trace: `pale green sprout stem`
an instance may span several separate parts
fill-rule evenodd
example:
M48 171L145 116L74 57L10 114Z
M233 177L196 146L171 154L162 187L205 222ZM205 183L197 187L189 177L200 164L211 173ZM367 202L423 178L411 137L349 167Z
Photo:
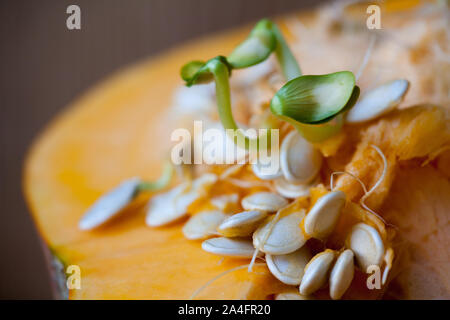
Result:
M250 138L244 134L243 130L239 128L234 119L232 114L229 83L229 72L227 66L218 58L214 58L206 64L208 70L213 74L216 87L216 96L218 107L219 117L224 128L233 130L235 137L232 137L237 145L242 148L249 149L259 149L261 139L266 139L268 148L270 148L270 130L266 130L262 135L256 138Z
M276 39L277 44L275 51L277 59L281 67L283 74L287 81L291 80L302 75L301 69L281 33L277 26L274 23L272 29Z
M164 165L162 173L158 180L151 182L147 182L145 181L140 183L137 188L137 192L148 191L156 191L164 188L168 186L173 176L174 170L173 166L170 162L166 162Z

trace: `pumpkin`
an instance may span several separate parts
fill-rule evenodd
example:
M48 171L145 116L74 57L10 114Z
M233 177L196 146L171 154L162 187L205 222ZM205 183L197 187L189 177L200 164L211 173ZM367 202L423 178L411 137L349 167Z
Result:
M54 257L65 266L78 265L81 271L81 288L69 291L69 299L189 299L199 289L220 274L225 275L200 292L196 298L221 299L266 299L277 293L292 290L274 278L265 266L255 265L254 272L249 274L243 266L249 261L229 258L221 258L202 251L198 241L187 241L183 236L180 222L159 228L148 228L145 224L145 203L151 195L141 196L117 218L96 230L86 232L78 229L78 221L90 205L102 194L128 177L137 176L151 180L157 178L162 167L170 131L167 125L166 107L170 106L172 93L176 87L182 85L178 69L190 58L205 58L231 52L235 45L245 38L251 27L246 27L238 30L217 35L188 44L123 70L90 90L59 114L34 143L27 156L24 171L24 192L38 230ZM401 184L418 180L416 171L401 167L397 178L392 174L388 182L393 185L394 194L388 194L384 188L373 201L376 207L392 216L402 217L402 208L393 197L407 198ZM334 159L333 156L346 140L345 133L320 147L332 156L329 161L350 163L355 171L363 171L370 180L378 168L365 169L350 159ZM364 290L365 279L357 274L349 298L377 298L381 293ZM448 178L442 178L442 172L430 166L420 172L427 176L427 183L431 188L433 177L442 185L443 190L449 190ZM424 156L428 154L427 146L420 140L423 148L417 151L406 144L402 145L397 156ZM316 57L310 52L311 64L305 63L306 70L312 73L314 64L321 73L327 68L316 62ZM343 178L340 183L343 189L351 189L355 197L359 191L352 181ZM315 25L316 15L306 14L301 17L307 26ZM431 97L420 90L421 82L412 78L412 87L422 97ZM383 129L390 140L399 129L384 125ZM431 111L423 116L431 123L440 123ZM419 132L415 131L413 137L427 135L427 126L422 126ZM440 205L439 210L448 211L450 207L447 200ZM397 294L397 298L415 296L408 287L408 294ZM369 128L366 132L366 140L375 135ZM339 61L342 52L336 52L334 60ZM400 281L407 284L409 278L405 274ZM427 210L418 208L418 212L425 217ZM433 199L437 203L447 196L444 192L441 198ZM406 237L413 238L410 230ZM355 161L361 155L356 152ZM367 70L372 76L375 71ZM344 58L344 65L350 61ZM450 167L441 163L442 168ZM343 35L335 34L336 39ZM363 88L367 81L363 79Z

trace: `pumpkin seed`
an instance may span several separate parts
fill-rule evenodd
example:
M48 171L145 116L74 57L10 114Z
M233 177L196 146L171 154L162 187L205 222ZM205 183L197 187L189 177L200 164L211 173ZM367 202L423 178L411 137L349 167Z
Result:
M256 248L266 253L276 255L287 254L295 251L302 247L307 240L299 228L299 224L305 215L305 211L301 210L281 217L276 223L272 225L272 220L274 216L270 217L257 229L253 235L253 243Z
M187 223L183 226L182 231L185 237L190 240L202 239L210 236L216 231L217 226L228 216L221 211L215 210L213 211L207 211L201 212L191 217Z
M267 216L267 212L263 211L246 211L233 215L224 220L219 226L216 230L222 235L228 237L247 236L252 234L259 225L262 220Z
M346 121L350 123L358 123L368 121L376 118L391 111L399 104L406 93L409 86L409 81L402 79L397 79L380 86L370 91L361 98L349 111L347 115Z
M231 239L223 237L219 237L217 238L213 238L203 241L202 246L203 250L214 254L224 256L228 256L242 258L252 258L254 253L255 249L250 241L245 239Z
M84 216L81 219L79 223L79 228L82 230L90 230L99 226L108 221L118 214L123 209L134 199L141 181L139 178L133 178L124 181L118 186L109 192L100 197L88 210Z
M218 179L217 175L210 173L206 173L204 174L193 181L192 182L192 191L201 192L202 192L209 187L215 183Z
M304 271L304 275L300 285L299 290L300 294L305 295L311 294L320 288L326 283L329 272L336 255L334 251L330 249L324 251L315 255L312 259L306 266Z
M162 226L171 223L183 217L187 214L187 210L188 206L201 197L205 195L207 189L217 181L217 176L213 174L205 174L190 183L186 182L165 193L156 196L150 199L146 219L146 224L153 227Z
M212 198L211 203L218 209L222 211L227 212L237 206L239 199L239 195L237 194L230 194L228 195L224 195Z
M330 283L330 295L333 300L340 299L346 291L350 285L353 279L354 273L354 265L353 261L354 255L351 250L347 249L341 253L337 259L335 264L331 272L329 281Z
M354 225L346 241L347 247L351 249L355 255L357 263L364 273L370 265L376 265L380 266L384 255L384 247L383 242L377 230L369 225L363 223L359 223Z
M255 175L259 178L263 180L272 180L278 178L282 176L282 173L280 168L275 172L270 172L269 169L271 170L270 165L265 166L263 165L259 162L256 163L252 165L252 170Z
M288 201L282 197L274 193L266 192L259 192L250 195L244 198L241 203L243 208L246 210L256 210L261 211L274 212L288 205Z
M187 214L186 210L180 205L176 205L178 204L176 200L182 195L184 190L188 187L188 183L183 183L169 191L165 193L159 194L155 196L150 199L147 211L146 218L146 225L154 227L165 225L177 220L181 218Z
M317 201L305 218L304 224L305 232L314 238L323 239L329 236L334 229L346 200L346 196L344 192L340 191L332 191L321 197Z
M294 183L288 181L284 178L282 177L275 180L274 183L275 190L282 196L289 199L293 199L304 196L309 196L310 192L309 190L310 188L313 184Z
M304 269L306 265L311 258L311 255L307 247L303 247L298 250L292 253L284 255L274 255L266 254L266 262L268 267L271 272L277 279L286 284L291 285L299 285L302 279L304 273Z
M322 161L322 157L319 151L316 149L295 130L293 130L285 137L282 143L280 153L280 164L282 172L286 180L293 182L309 183L316 177L320 169Z
M309 296L302 295L296 292L288 292L284 293L280 293L275 296L275 300L311 300L312 298L313 297Z

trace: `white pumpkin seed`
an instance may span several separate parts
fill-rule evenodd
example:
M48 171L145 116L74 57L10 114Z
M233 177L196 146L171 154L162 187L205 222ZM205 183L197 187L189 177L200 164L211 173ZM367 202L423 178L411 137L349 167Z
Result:
M271 272L277 279L286 284L291 285L300 285L304 272L304 268L311 258L311 255L308 248L304 246L298 250L292 253L284 255L274 255L266 254L266 262L268 267Z
M228 216L221 211L215 210L213 211L207 211L201 212L191 217L187 223L183 226L182 231L185 237L190 240L202 239L210 237L216 230L217 226Z
M282 177L275 180L274 183L275 190L282 196L289 199L293 199L304 196L309 196L310 192L310 188L314 183L311 184L295 183L287 181L285 178Z
M309 183L316 177L320 169L322 161L322 157L319 151L316 149L295 130L293 130L285 137L282 143L280 153L280 163L281 169L286 180L293 182Z
M139 178L132 178L125 181L115 188L102 196L90 207L81 219L79 223L79 228L82 230L91 230L103 224L111 219L115 216L131 202L135 197L139 185L141 181Z
M312 298L313 297L309 296L302 295L296 292L288 292L284 293L280 293L275 296L275 300L312 300Z
M215 197L211 199L211 203L218 209L222 211L227 212L231 209L237 206L237 205L239 201L239 195L237 194L231 194L227 195L224 195Z
M333 262L335 258L336 254L333 250L328 249L318 254L313 257L313 258L306 266L304 271L304 275L300 285L299 290L300 294L305 295L311 294L323 286L326 282Z
M177 198L181 197L181 196L188 186L185 182L167 192L157 195L151 198L149 202L146 217L146 223L148 226L155 227L165 225L170 223L179 219L187 214L185 208L177 203Z
M274 172L273 171L269 164L265 166L259 162L256 163L252 165L252 170L255 175L259 178L263 180L272 180L278 178L282 176L282 173L280 168Z
M399 104L406 93L409 86L409 81L401 79L391 81L372 90L365 94L349 111L345 120L350 123L358 123L368 121L376 118L391 111Z
M365 272L370 265L376 265L380 266L384 255L384 247L383 242L377 230L369 225L362 223L357 223L352 229L346 241L347 247L351 249L355 255L357 263L364 273Z
M247 236L252 234L267 215L267 212L263 211L243 211L245 212L238 213L229 217L222 222L217 229L220 234L227 237Z
M246 210L256 210L261 211L274 212L288 205L288 201L282 197L274 193L266 192L259 192L250 195L244 198L241 203L243 208Z
M231 239L223 237L219 237L217 238L213 238L203 241L202 246L203 250L217 255L244 258L252 258L254 253L255 249L250 241L245 239Z
M215 183L218 179L218 176L214 174L210 173L206 173L192 181L192 191L202 192L205 189L209 187Z
M305 215L305 211L301 210L281 217L272 227L272 222L273 216L257 229L253 235L253 243L256 248L266 253L276 255L287 254L295 251L302 247L307 240L299 227L301 221Z
M330 235L334 229L346 200L346 196L344 192L340 191L332 191L319 198L305 218L304 224L305 232L315 238L324 239Z
M188 206L201 197L205 195L207 189L217 181L217 176L213 174L205 174L190 183L186 182L179 185L166 193L160 194L150 199L147 212L146 219L147 225L154 227L162 226L173 222L185 216L187 213Z
M354 265L353 261L354 255L351 250L348 249L340 254L331 272L329 281L330 283L330 295L333 300L340 299L349 287L353 279L354 273Z

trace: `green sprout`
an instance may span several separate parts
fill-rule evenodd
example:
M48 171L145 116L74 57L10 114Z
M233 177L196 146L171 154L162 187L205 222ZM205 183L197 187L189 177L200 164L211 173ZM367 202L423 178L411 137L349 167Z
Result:
M231 66L236 69L249 67L260 63L266 60L272 52L275 52L277 60L281 67L284 76L288 81L302 75L300 68L276 24L266 19L264 19L257 23L247 39L243 42L229 55L227 59Z
M187 86L214 80L216 87L216 95L219 117L224 128L227 129L231 129L234 134L233 139L238 146L246 149L253 148L259 148L261 138L267 139L270 135L270 130L267 130L263 136L256 138L250 138L244 134L243 130L239 128L234 119L232 114L229 82L229 78L232 68L225 57L221 56L218 56L200 65L199 61L194 61L184 66L181 71L181 76L186 82ZM270 143L270 139L266 140L268 145Z
M356 102L359 96L360 91L359 87L355 85L355 78L352 72L345 71L322 75L313 75L301 76L288 82L276 93L271 102L270 106L272 113L281 119L293 125L305 138L311 142L318 142L322 141L338 132L343 124L343 120L342 113L351 108Z
M173 177L174 169L171 163L172 162L167 161L164 165L162 173L160 177L155 181L141 181L137 187L136 189L136 193L139 193L145 191L157 191L162 189L168 186Z
M247 149L255 147L259 149L262 139L267 139L267 147L270 148L270 129L257 138L248 138L237 125L232 114L229 83L229 78L233 69L246 68L263 62L274 52L284 76L288 82L277 92L271 102L271 112L278 118L291 124L308 140L312 142L322 141L338 132L343 124L343 118L340 114L353 106L359 95L359 89L355 84L355 77L350 71L346 71L323 75L307 76L302 76L301 69L276 24L266 18L257 23L249 35L228 57L218 56L205 62L201 61L193 61L183 66L181 70L181 76L188 86L215 81L219 117L224 128L231 129L234 134L234 140L239 146ZM268 124L267 129L272 128L273 124Z

